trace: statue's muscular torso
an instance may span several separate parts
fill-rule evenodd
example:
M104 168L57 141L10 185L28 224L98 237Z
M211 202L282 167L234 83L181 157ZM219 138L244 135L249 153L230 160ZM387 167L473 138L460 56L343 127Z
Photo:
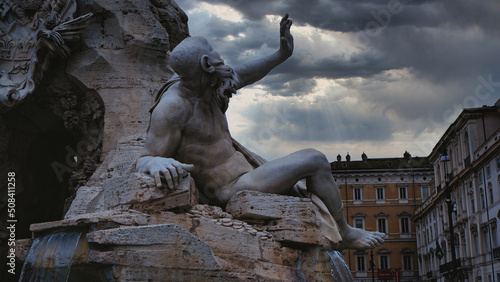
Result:
M228 127L226 116L221 111L213 99L202 99L194 97L193 93L189 93L174 85L163 95L173 95L175 99L179 98L183 100L186 112L185 119L181 125L181 136L175 152L172 156L163 156L173 158L181 162L194 165L195 167L191 173L201 191L208 197L222 198L221 197L225 189L230 189L230 185L243 174L248 172L253 169L243 155L234 149Z

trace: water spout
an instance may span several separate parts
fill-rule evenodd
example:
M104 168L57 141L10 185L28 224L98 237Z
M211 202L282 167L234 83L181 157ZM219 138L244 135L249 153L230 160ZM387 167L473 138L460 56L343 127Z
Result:
M41 238L36 238L33 243L23 266L19 281L68 281L71 266L74 254L81 236L81 233L72 232L74 233L60 233L47 235Z
M349 268L342 257L338 251L330 251L326 253L328 254L330 258L331 270L331 274L333 278L333 281L353 281L353 279Z

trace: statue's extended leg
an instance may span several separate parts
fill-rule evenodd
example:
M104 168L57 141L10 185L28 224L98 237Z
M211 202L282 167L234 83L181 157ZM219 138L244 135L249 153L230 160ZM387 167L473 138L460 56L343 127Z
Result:
M313 149L305 149L289 155L266 163L259 167L253 171L241 176L231 189L227 191L226 196L227 200L238 192L244 190L254 190L267 193L288 194L297 181L305 178L307 183L307 189L321 199L337 222L341 234L343 239L343 244L346 248L359 249L364 249L376 246L383 242L384 233L372 232L368 232L350 227L346 222L343 215L343 206L339 191L331 173L330 165L326 157L321 153Z

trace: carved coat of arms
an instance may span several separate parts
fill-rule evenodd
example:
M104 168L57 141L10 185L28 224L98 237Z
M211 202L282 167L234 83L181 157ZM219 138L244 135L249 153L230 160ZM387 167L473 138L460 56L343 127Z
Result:
M87 14L77 18L72 18L76 10L76 0L0 0L0 112L4 112L18 104L28 95L34 91L37 83L42 77L44 70L43 66L56 57L66 57L71 53L65 42L78 38L80 32L90 21L92 14ZM47 48L49 55L44 57L40 63L36 53L42 48Z

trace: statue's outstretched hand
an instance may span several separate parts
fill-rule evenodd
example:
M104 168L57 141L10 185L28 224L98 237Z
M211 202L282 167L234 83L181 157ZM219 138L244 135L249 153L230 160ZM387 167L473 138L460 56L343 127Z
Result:
M175 189L179 185L180 179L187 176L189 171L194 170L194 165L190 164L186 164L179 162L174 159L170 158L156 157L148 157L147 164L139 168L139 172L148 173L155 178L156 187L160 188L163 186L161 178L161 174L163 175L167 183L168 189Z
M280 23L280 52L287 58L291 56L294 48L293 37L290 32L290 28L292 24L292 20L290 19L288 14L285 14Z

